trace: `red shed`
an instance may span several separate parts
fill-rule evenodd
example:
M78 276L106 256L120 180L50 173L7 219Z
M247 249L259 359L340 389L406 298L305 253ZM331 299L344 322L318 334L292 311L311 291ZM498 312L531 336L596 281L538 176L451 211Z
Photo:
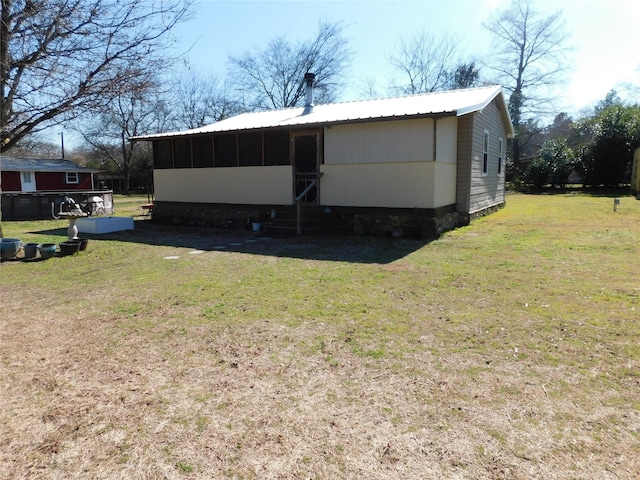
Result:
M112 205L112 192L104 190L98 191L94 189L94 174L97 170L80 166L67 159L52 159L20 158L1 156L0 161L0 186L2 194L2 207L3 219L12 220L43 218L51 218L51 203L59 204L65 196L71 196L79 203L91 196L109 196L103 199Z

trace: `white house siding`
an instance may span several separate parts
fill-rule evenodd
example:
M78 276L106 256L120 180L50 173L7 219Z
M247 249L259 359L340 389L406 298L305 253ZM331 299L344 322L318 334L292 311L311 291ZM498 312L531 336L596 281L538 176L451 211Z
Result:
M177 169L154 169L154 182L157 201L176 202L211 203L236 204L257 204L290 205L292 201L292 166L209 168Z
M324 164L321 168L324 175L321 179L320 200L322 204L340 206L407 208L436 208L456 203L456 152L457 120L454 116L435 120L431 118L387 121L333 126L325 129L324 142ZM434 126L437 121L436 138L434 143Z
M436 162L456 163L457 159L457 154L458 118L454 116L450 117L438 118L436 121L436 130L437 134L436 147Z
M456 178L457 172L456 167L456 163L450 163L436 162L434 165L435 169L434 173L433 200L433 207L428 208L436 208L453 205L456 203Z
M406 162L408 163L322 165L321 170L324 174L321 180L320 196L322 204L337 206L379 207L400 208L434 208L455 203L455 196L451 194L455 191L455 164L438 164L434 162ZM434 185L437 172L440 176L437 187Z
M326 165L343 164L360 164L426 161L433 161L433 128L434 120L430 118L423 119L384 121L345 125L326 126L324 134L324 157Z
M466 213L474 213L504 203L505 197L505 179L504 150L503 157L502 172L498 174L498 153L499 138L503 139L503 147L506 152L507 133L500 110L494 101L487 106L482 112L472 114L472 120L473 132L471 148L471 167L468 209ZM488 172L485 176L482 171L484 130L489 130Z

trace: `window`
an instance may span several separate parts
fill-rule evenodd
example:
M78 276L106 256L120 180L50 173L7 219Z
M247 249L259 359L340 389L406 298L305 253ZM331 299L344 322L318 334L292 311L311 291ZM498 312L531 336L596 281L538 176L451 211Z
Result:
M264 132L264 165L290 165L290 155L289 150L290 146L289 135L289 130L276 130L272 131Z
M172 144L170 139L163 139L159 140L153 141L153 146L154 168L157 169L165 169L173 167Z
M182 137L173 139L173 145L174 153L173 151L174 168L191 168L192 165L191 160L191 143L189 138Z
M226 134L218 134L214 136L214 167L233 167L237 166L237 143L236 134L232 133L230 134L224 133Z
M78 184L79 182L79 176L78 172L66 172L65 176L66 176L65 180L67 184Z
M488 164L489 142L489 132L485 130L484 132L483 155L482 174L483 176L487 175L488 171Z
M30 183L32 182L31 177L31 172L22 172L22 182L25 183Z
M213 167L213 146L211 137L195 137L192 139L193 159L193 166L197 168L209 167Z
M238 150L239 166L262 166L262 134L259 132L244 132L238 134Z
M504 146L503 139L499 137L498 142L498 174L499 176L502 172L503 162L504 150Z

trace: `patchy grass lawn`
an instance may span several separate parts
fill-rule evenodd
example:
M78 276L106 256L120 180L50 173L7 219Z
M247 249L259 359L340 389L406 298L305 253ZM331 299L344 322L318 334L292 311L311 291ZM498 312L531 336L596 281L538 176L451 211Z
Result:
M338 237L262 238L249 232L160 228L137 216L135 231L92 236L86 252L39 262L7 261L0 264L0 479L265 479L567 478L632 479L640 470L640 202L625 196L615 213L612 198L574 194L529 196L513 194L504 209L430 243L409 239ZM63 241L66 221L3 222L4 235L28 242ZM118 214L138 215L147 198L119 199Z

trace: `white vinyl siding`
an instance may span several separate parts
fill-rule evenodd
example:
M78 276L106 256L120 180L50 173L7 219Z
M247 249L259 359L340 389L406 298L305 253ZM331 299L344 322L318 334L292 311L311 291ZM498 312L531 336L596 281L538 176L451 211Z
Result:
M371 122L356 124L336 125L325 128L324 141L324 163L333 165L348 164L393 163L434 161L434 119L426 119L384 121L386 122Z
M222 167L171 169L154 169L154 184L156 188L156 201L208 203L290 205L292 200L292 166L251 167Z

